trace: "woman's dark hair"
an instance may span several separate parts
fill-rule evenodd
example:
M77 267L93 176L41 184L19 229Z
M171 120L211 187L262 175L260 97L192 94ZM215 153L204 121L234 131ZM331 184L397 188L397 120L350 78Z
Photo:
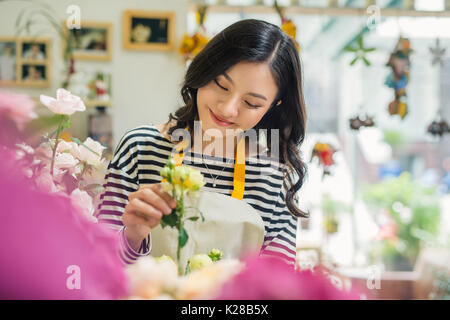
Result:
M301 160L298 147L304 142L306 123L306 115L305 104L302 89L302 73L299 53L293 40L277 26L264 21L252 19L246 19L233 24L217 34L193 60L187 70L181 92L185 105L169 116L169 123L174 119L177 123L168 130L170 136L174 130L188 127L192 134L195 120L198 120L197 99L197 90L225 72L239 62L267 63L276 82L278 88L278 95L267 112L254 129L267 129L267 133L272 129L279 129L280 161L288 166L283 186L287 190L285 199L287 207L294 217L306 217L310 215L302 211L295 205L296 193L302 187L304 178L306 174L306 166ZM271 148L270 133L267 137L267 146ZM296 175L298 181L293 182ZM280 99L280 105L275 106Z

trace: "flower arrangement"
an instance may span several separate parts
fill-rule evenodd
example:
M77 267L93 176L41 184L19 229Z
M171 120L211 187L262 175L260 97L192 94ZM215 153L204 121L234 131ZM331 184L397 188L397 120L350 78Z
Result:
M35 102L25 95L21 95L4 92L0 92L0 122L8 124L4 132L5 136L0 136L0 144L7 148L22 165L24 169L23 174L34 184L35 188L47 193L56 193L69 196L74 207L82 214L95 221L93 215L98 197L103 189L102 185L107 165L102 155L105 148L100 143L88 138L83 142L73 136L65 140L61 139L61 135L64 129L71 126L70 115L78 111L85 111L85 106L81 99L64 89L57 89L56 98L40 95L41 103L55 114L49 118L39 117L34 113ZM36 132L40 131L44 127L53 128L53 132L45 134L35 141Z
M198 26L197 31L192 35L184 34L179 48L179 52L183 57L186 62L192 60L206 45L209 41L209 39L206 35L206 31L204 25L204 23L208 6L206 5L200 5L196 12L196 22Z
M421 249L426 244L432 244L437 241L439 233L440 209L435 187L426 187L417 182L413 181L409 173L405 172L398 177L385 179L366 188L363 195L363 199L375 212L374 216L379 228L370 256L374 260L382 259L389 269L397 269L411 270Z
M330 169L335 163L333 158L334 154L334 153L338 150L331 145L332 144L324 143L319 141L314 145L310 161L317 157L319 161L319 166L320 164L323 168L323 176L331 174Z
M185 196L195 196L195 193L201 189L204 185L203 175L198 171L186 166L177 166L174 160L170 157L165 167L160 172L160 174L163 179L162 185L164 190L171 193L173 197L176 201L177 205L170 215L164 216L161 220L161 226L164 228L168 226L176 228L178 231L178 239L177 258L179 275L183 273L183 269L180 262L180 254L181 250L186 244L189 237L184 225L185 221L196 221L201 217L204 222L203 214L198 210L199 216L194 216L186 217L187 209L197 209L193 207L185 207Z
M155 258L150 256L138 260L136 264L129 267L126 272L130 278L131 292L129 299L166 299L197 300L214 299L237 300L259 300L263 299L278 300L287 299L291 300L304 299L360 299L359 292L348 283L339 279L333 274L322 267L317 267L313 270L296 270L278 258L270 257L248 257L242 261L234 259L223 259L193 271L186 275L178 275L176 264L169 258L165 257Z
M282 7L278 5L277 1L275 0L274 5L274 7L280 17L281 21L281 30L291 37L295 44L298 51L299 53L301 49L299 44L296 39L297 33L297 29L295 25L292 20L287 18L284 14L283 9Z

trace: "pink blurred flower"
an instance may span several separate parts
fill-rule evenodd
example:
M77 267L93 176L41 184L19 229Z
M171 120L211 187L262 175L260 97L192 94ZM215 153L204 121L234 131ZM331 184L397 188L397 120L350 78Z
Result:
M76 190L73 190L70 196L72 205L78 212L82 214L89 219L93 221L97 221L95 217L93 217L94 207L92 199L86 191L83 191L79 189L74 189Z
M53 113L58 114L70 115L77 111L85 111L86 107L80 97L73 95L68 91L61 88L57 90L57 94L56 99L45 95L40 95L40 99L41 103L51 110Z
M98 142L89 137L84 141L84 145L88 147L89 149L81 145L79 147L79 160L87 163L90 165L96 166L101 164L101 157L103 152L106 148L103 146Z
M334 286L326 276L321 273L315 273L309 270L297 271L292 267L279 259L270 257L253 257L246 260L246 266L244 270L223 286L221 293L217 298L221 300L329 300L360 299L359 295L354 292L341 291Z
M55 162L54 164L56 168L65 169L67 169L75 167L78 163L78 161L69 153L57 153L55 158Z
M78 158L79 156L79 149L78 145L74 142L68 142L64 140L60 140L58 144L57 149L56 151L60 153L70 153L74 158Z
M42 192L51 193L55 193L59 191L49 171L43 170L36 178L35 182L38 189L42 191Z
M5 156L0 148L0 201L1 205L0 216L3 228L0 237L0 299L119 299L127 297L129 290L128 280L123 266L117 254L119 247L118 239L114 232L101 225L93 223L78 213L71 203L71 199L65 195L47 194L31 188L30 184L20 173L20 168ZM74 266L79 268L80 289L71 287L71 279L75 274L71 269Z
M22 130L26 123L33 119L37 118L37 114L34 112L35 106L35 102L26 95L24 94L16 94L3 91L0 91L0 114L4 114L8 117L13 120L19 129Z

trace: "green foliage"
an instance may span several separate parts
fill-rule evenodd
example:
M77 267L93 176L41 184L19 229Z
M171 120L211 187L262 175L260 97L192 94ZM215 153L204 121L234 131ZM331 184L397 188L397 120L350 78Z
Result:
M413 265L418 255L423 244L432 242L436 240L439 231L440 211L438 199L434 188L426 187L412 181L410 173L404 172L399 177L386 179L369 187L364 191L363 200L370 206L376 210L386 210L397 226L397 232L398 242L384 240L377 244L372 254L373 257L377 256L383 256L383 258L391 261L402 258L408 259Z
M402 131L395 129L386 129L382 131L384 136L383 140L393 148L399 147L399 146L403 145L406 141L405 135Z

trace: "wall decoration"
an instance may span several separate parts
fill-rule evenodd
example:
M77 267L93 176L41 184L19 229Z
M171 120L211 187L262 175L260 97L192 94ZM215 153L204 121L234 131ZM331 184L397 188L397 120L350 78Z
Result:
M314 145L311 157L310 162L312 162L314 158L317 158L319 162L319 165L323 167L323 176L332 174L331 173L331 168L335 163L333 157L334 153L338 150L331 145L332 144L324 143L319 141Z
M184 35L178 50L183 57L186 62L192 60L206 45L209 41L209 38L206 34L206 27L205 29L204 24L208 7L207 5L198 5L197 9L195 17L196 17L197 28L196 32L192 35L184 34Z
M298 51L300 52L301 49L299 44L296 39L297 31L297 29L295 25L292 20L287 18L284 14L283 10L284 8L278 5L278 4L277 0L275 0L274 5L275 10L276 10L280 17L281 21L281 29L292 38L295 44Z
M441 137L445 134L450 132L450 127L448 123L443 119L441 110L438 110L436 118L432 121L432 122L427 128L427 132L434 136L438 136Z
M354 59L349 63L352 67L358 60L362 60L366 66L370 66L371 64L369 60L367 59L366 54L371 52L375 52L376 48L365 48L364 45L363 35L361 34L357 37L356 41L356 45L354 46L348 46L344 49L345 51L354 53L355 55Z
M408 83L410 74L410 55L412 52L409 39L400 37L393 52L391 54L387 66L391 67L392 71L388 76L385 82L387 86L394 89L395 95L395 99L389 104L388 111L391 115L399 115L401 119L404 119L408 112L408 107L406 101L406 87Z
M123 19L123 48L129 50L172 50L174 45L175 16L174 12L158 11L128 10L124 12Z
M81 29L68 29L65 25L65 21L63 24L63 28L67 34L68 43L64 43L63 50L63 54L67 49L67 44L72 50L73 58L79 60L94 60L107 61L111 60L112 52L112 24L107 22L81 21Z
M14 38L0 38L0 84L5 85L10 84L14 84L17 79L17 72L16 67L17 61L17 57L16 50L17 52L16 42Z
M438 64L443 67L445 54L446 52L446 48L444 48L440 47L440 39L438 38L437 37L435 47L429 47L429 50L433 57L432 58L432 64L433 66L437 64Z
M39 87L46 87L50 86L51 70L51 53L50 46L51 40L47 38L13 37L2 37L0 40L0 85L5 86Z
M351 129L354 130L358 130L362 127L373 127L375 124L373 117L370 116L366 114L365 117L358 115L353 118L349 119L349 124Z

